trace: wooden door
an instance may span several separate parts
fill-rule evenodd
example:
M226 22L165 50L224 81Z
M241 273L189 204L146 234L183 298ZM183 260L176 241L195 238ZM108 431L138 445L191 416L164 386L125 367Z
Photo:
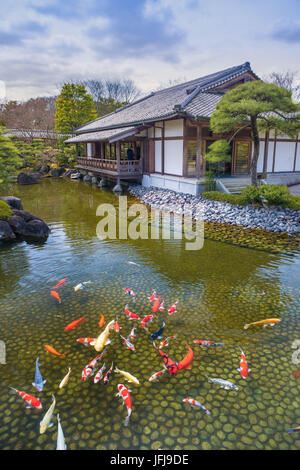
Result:
M234 169L233 173L236 174L247 174L249 173L251 154L251 142L247 141L235 141L234 150Z

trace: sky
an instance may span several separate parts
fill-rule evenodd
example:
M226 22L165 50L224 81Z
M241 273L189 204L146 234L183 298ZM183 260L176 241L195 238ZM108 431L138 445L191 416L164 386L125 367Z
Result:
M261 77L273 72L300 70L300 0L108 0L5 0L1 0L0 35L0 97L5 94L8 99L26 100L32 97L56 95L65 81L93 78L131 78L144 94L175 81L186 81L249 61L255 73Z

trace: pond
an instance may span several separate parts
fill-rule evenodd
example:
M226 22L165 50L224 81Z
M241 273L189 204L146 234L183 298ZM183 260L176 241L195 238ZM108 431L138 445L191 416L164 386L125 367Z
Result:
M6 344L6 364L0 364L1 380L0 411L0 449L56 449L58 411L68 449L275 449L300 449L300 434L285 431L300 425L299 377L294 374L298 366L292 362L293 342L300 339L300 258L297 242L286 240L282 243L268 234L266 244L261 243L266 234L248 231L241 245L234 229L227 228L223 238L212 226L206 228L209 237L200 251L185 251L183 240L99 240L96 235L96 208L102 202L118 205L118 197L110 192L78 182L58 179L47 179L37 185L21 187L13 186L8 193L21 198L25 210L45 220L51 227L51 234L46 242L35 244L21 242L0 248L0 338ZM94 384L93 378L81 382L82 369L98 354L92 346L87 347L76 342L77 338L98 337L100 313L104 315L106 325L118 316L122 336L127 337L136 325L135 352L127 349L116 332L112 331L103 359L108 369L112 365L137 377L141 385L129 384L121 374L113 372L108 384ZM177 336L163 351L177 362L186 357L188 344L194 351L194 360L191 369L180 370L176 377L165 372L158 382L149 382L150 375L163 369L163 362L148 336L160 328L165 320L164 337ZM129 321L124 312L125 304L141 317L153 313L149 298L154 290L164 299L166 310L158 312L147 333L137 321ZM131 390L132 412L129 426L125 428L126 407L116 395L118 384L124 384ZM26 409L25 404L9 387L24 391L41 399L43 410ZM39 423L52 402L52 393L57 401L52 425L43 435L39 434ZM41 393L33 387L36 357L40 358L42 376L47 381ZM272 328L252 327L245 331L244 324L275 317L282 320ZM251 371L245 381L237 370L241 356L240 347L244 351ZM227 379L238 386L238 391L221 389L217 384L209 383L207 377ZM204 349L192 342L197 339L224 343L223 347ZM211 411L210 416L182 401L186 398L194 398ZM62 301L60 305L50 294L52 287L63 278L69 279L58 291ZM65 326L86 314L86 320L74 330L64 331ZM44 347L48 343L66 357L58 357L48 353ZM57 388L71 366L70 380L63 389ZM137 294L135 302L123 292L127 286ZM178 299L177 312L168 316L167 309ZM73 287L86 280L92 282L76 292Z

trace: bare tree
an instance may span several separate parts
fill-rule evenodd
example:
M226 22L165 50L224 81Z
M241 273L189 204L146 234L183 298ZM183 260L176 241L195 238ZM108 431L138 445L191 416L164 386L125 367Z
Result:
M272 83L276 85L287 89L292 92L293 96L296 101L300 101L300 79L297 71L288 71L286 72L271 72L268 76L264 77L264 81L268 83Z

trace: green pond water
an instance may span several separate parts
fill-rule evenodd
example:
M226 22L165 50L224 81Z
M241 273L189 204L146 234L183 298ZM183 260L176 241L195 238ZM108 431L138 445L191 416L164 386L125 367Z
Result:
M46 243L30 244L24 241L0 248L0 339L6 343L6 364L0 364L1 383L0 406L0 449L55 449L57 434L56 412L59 412L67 446L71 449L300 449L300 433L286 433L287 428L300 426L299 378L293 376L299 366L292 363L293 342L300 339L300 261L298 241L287 237L210 225L206 227L207 238L201 251L185 251L185 240L143 240L101 241L96 236L96 207L103 202L118 204L118 197L109 192L77 182L49 179L37 185L25 187L12 186L6 193L21 197L24 209L42 218L50 225L52 232ZM77 343L78 337L97 337L100 332L98 323L101 312L107 323L118 315L122 335L127 338L134 324L138 326L134 342L136 351L128 350L114 331L110 336L111 342L103 359L109 369L111 363L137 377L141 385L130 384L119 374L113 373L108 385L94 384L93 377L82 384L81 371L98 354L94 349ZM182 370L173 378L167 371L157 383L149 382L149 376L162 369L163 362L148 336L160 327L164 319L166 323L164 337L177 335L165 351L173 360L180 361L187 353L186 343L194 350L194 361L191 370ZM127 302L131 310L142 316L153 313L148 297L155 291L163 298L167 308L178 299L178 311L171 316L161 311L149 327L148 333L125 316L124 307ZM119 382L125 384L131 391L133 409L129 427L123 426L127 411L116 394ZM10 391L9 385L40 398L43 410L27 409L21 398ZM53 392L57 401L52 427L40 436L39 423L52 402ZM40 393L33 386L36 356L40 357L42 377L48 381ZM244 324L273 317L280 318L281 322L272 328L252 327L245 331ZM225 390L207 380L206 376L228 379L239 387L238 391ZM245 381L238 372L241 346L244 351L251 371ZM194 338L225 343L222 348L203 350L193 343ZM182 401L189 397L197 399L211 412L210 416ZM50 294L50 289L64 277L69 281L59 289L61 305ZM65 325L87 314L87 321L71 331L64 332ZM72 370L69 382L61 391L58 386L70 366ZM46 352L44 345L49 344L67 357L57 357ZM124 294L123 287L129 287L138 295L135 303ZM92 284L77 292L73 289L79 282L91 280ZM139 263L139 267L126 264L127 259Z

